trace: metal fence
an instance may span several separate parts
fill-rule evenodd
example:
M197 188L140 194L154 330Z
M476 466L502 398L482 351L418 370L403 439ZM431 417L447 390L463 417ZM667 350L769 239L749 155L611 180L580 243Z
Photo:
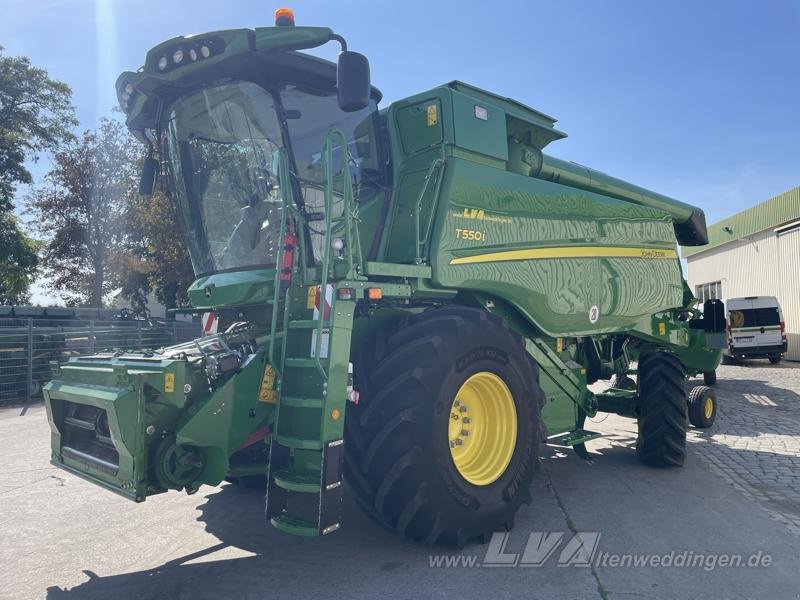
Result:
M70 357L110 350L134 350L153 349L193 339L201 335L201 323L181 321L159 322L112 320L69 320L22 318L0 318L0 405L24 403L41 400L41 388L51 377L51 361L66 362Z

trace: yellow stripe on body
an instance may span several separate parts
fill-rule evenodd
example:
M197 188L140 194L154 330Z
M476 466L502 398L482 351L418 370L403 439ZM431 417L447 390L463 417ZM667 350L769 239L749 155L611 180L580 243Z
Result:
M568 258L630 258L653 259L678 259L677 251L670 249L646 247L571 246L563 247L533 248L489 253L451 259L449 265L525 260Z

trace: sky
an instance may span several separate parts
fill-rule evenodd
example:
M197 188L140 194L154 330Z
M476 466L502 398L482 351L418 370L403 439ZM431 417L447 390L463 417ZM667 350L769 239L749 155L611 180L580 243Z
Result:
M0 0L0 43L9 55L24 55L72 87L81 128L93 128L116 104L114 83L120 72L140 67L149 48L173 36L221 29L272 25L274 9L287 5L295 11L297 24L329 26L346 38L350 48L369 56L373 83L385 94L381 106L456 78L522 102L558 119L557 127L570 136L547 147L548 154L581 163L704 209L710 224L800 184L800 2L789 0L746 1L732 0L649 2L643 0L490 2L460 1L300 1L283 4L251 0L208 1L146 0ZM333 42L315 53L334 60L339 47ZM45 159L33 167L34 176L40 180L49 165Z

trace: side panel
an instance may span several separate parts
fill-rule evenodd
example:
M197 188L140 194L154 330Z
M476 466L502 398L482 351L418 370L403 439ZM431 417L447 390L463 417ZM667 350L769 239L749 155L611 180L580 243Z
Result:
M496 169L452 157L447 162L431 245L431 262L436 285L488 292L508 300L548 335L578 335L628 330L645 317L682 304L682 282L671 219L657 210Z

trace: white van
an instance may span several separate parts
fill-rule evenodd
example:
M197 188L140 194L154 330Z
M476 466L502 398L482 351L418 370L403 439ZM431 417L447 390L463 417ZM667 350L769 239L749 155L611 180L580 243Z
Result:
M726 303L727 315L728 347L727 356L734 358L768 358L773 365L779 363L787 348L787 341L783 316L780 306L776 298L771 296L752 296L748 297L728 299Z

